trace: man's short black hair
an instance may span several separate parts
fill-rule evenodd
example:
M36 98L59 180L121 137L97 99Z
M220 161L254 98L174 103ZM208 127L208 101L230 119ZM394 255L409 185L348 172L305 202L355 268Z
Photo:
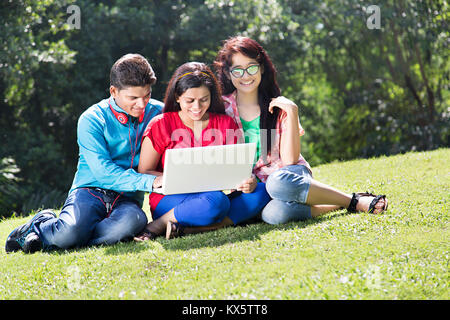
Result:
M126 54L115 62L111 69L110 76L110 85L122 90L128 87L142 87L148 85L153 85L157 79L153 70L146 58L139 54Z

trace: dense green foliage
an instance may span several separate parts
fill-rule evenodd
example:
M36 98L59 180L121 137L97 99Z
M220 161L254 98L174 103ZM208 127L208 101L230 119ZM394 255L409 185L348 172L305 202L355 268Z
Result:
M381 215L359 214L347 214L344 209L328 215L302 222L293 222L277 226L263 223L227 228L208 233L192 235L170 240L161 237L154 241L121 243L110 246L103 246L28 255L21 252L8 254L0 247L0 300L25 299L197 299L201 300L222 299L264 299L411 300L446 300L450 298L448 271L448 250L450 199L450 178L447 160L450 156L450 148L426 152L410 152L406 154L365 160L356 160L322 165L313 169L318 179L347 192L370 190L388 194L389 210ZM4 219L0 224L0 242L5 240L11 230L27 221L29 217Z
M212 62L222 40L237 34L252 36L261 42L273 59L279 72L278 77L283 94L299 104L301 122L306 131L302 144L303 155L313 166L336 160L404 152L410 150L427 150L449 145L449 80L450 76L448 6L447 1L399 1L387 0L380 4L380 29L369 29L367 23L372 14L366 11L370 1L348 0L305 1L285 0L202 0L182 1L106 0L100 1L78 0L7 0L0 3L1 46L0 55L0 136L2 143L0 154L0 213L9 216L12 211L23 212L42 206L52 206L63 200L70 186L77 162L76 125L78 117L86 108L108 95L109 70L113 62L125 53L136 52L147 57L157 73L158 82L153 91L153 97L162 101L168 79L177 66L189 60ZM69 22L73 13L66 10L73 3L80 8L80 29L74 28Z

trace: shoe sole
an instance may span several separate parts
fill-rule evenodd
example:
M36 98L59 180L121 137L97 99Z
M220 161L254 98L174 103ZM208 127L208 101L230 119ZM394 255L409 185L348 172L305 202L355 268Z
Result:
M49 218L51 217L56 218L56 214L55 214L51 211L45 210L38 214L25 224L18 227L13 230L8 236L6 241L5 248L6 253L14 252L18 251L23 250L23 249L17 241L17 239L25 235L23 235L24 230L28 230L32 225L35 222L40 218L44 216L49 216Z
M37 234L35 234L35 238L30 241L25 240L23 248L23 251L26 253L33 253L42 249L42 243L40 239ZM29 237L28 235L26 239ZM31 232L30 234L32 234Z

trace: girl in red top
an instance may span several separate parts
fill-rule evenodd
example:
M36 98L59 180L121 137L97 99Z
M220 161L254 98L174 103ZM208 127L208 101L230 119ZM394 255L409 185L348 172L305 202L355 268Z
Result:
M191 62L182 65L176 70L169 83L165 96L163 114L152 119L145 132L142 144L138 172L143 173L149 173L157 176L153 185L154 189L161 186L165 155L167 149L229 144L237 143L239 130L233 119L226 115L219 85L213 73L204 63ZM221 191L216 191L184 194L166 195L151 193L149 199L153 220L136 240L142 240L151 239L165 232L167 239L182 230L186 233L211 230L220 227L239 223L254 217L259 213L270 200L263 183L258 183L254 176L239 185L234 197L229 197Z

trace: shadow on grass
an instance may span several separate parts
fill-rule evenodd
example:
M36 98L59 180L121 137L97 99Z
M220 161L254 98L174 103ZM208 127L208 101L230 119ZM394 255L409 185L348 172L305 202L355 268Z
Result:
M230 227L208 232L187 235L183 237L167 240L163 237L159 237L155 240L151 240L142 242L128 241L120 242L113 245L102 245L61 250L61 249L47 251L47 253L55 255L61 255L74 253L78 252L81 253L92 250L103 249L105 255L120 255L137 254L141 252L148 251L158 246L162 246L166 250L189 250L208 247L218 247L229 244L247 241L256 241L260 239L262 235L273 231L285 231L300 228L305 228L349 214L344 210L326 215L304 221L289 222L289 223L277 225L270 225L261 221Z
M244 224L233 227L229 227L209 232L187 235L183 237L167 240L163 237L159 237L155 240L151 240L143 242L122 242L112 246L105 247L105 254L114 255L119 255L132 253L136 253L150 249L157 245L161 246L166 250L189 250L207 247L217 247L238 242L249 241L255 241L261 239L261 235L274 231L285 231L300 228L305 228L309 226L321 223L347 214L346 210L334 212L335 213L304 221L290 222L285 224L275 225L270 225L263 222L259 222L248 224Z
M103 248L105 254L110 255L122 255L126 254L127 255L136 253L136 254L149 249L149 246L141 246L136 242L131 240L127 241L120 242L112 245L107 245L103 244L95 246L86 246L67 249L61 249L57 248L49 251L45 251L45 253L55 255L61 255L77 253L84 253L95 250L102 250Z

